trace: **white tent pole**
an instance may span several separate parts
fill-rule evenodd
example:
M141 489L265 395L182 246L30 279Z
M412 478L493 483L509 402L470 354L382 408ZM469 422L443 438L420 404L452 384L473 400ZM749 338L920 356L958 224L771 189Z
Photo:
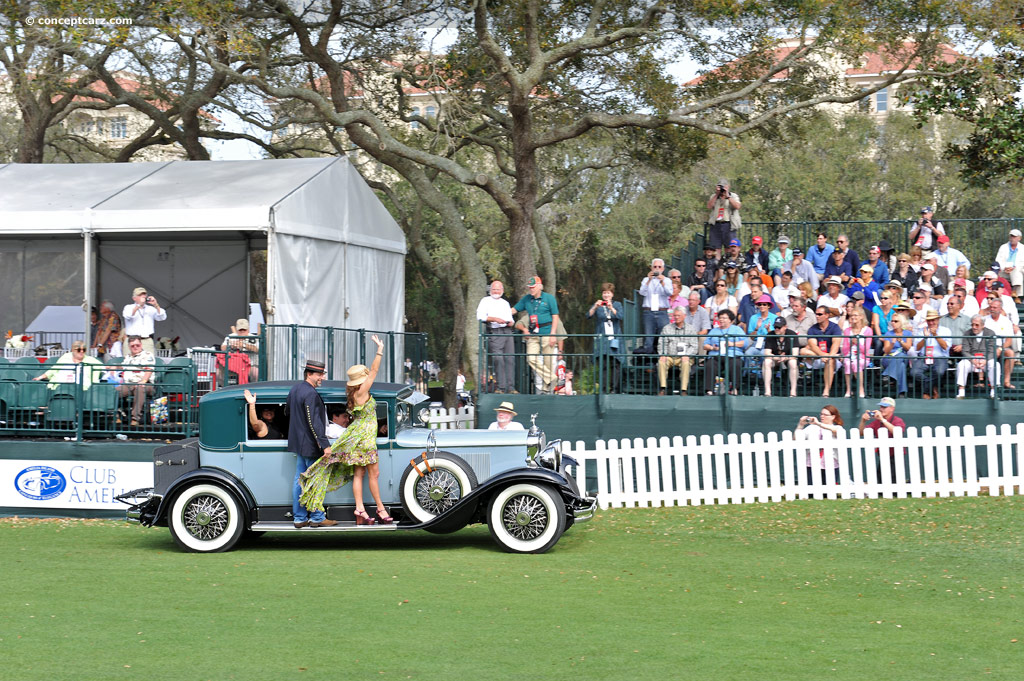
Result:
M275 322L275 297L276 289L275 284L276 280L275 271L276 246L275 219L275 215L272 208L270 215L269 226L267 230L267 249L265 302L266 310L266 323L271 324Z
M87 347L91 345L93 339L89 337L91 328L91 310L93 306L93 281L94 277L93 268L93 234L87 226L83 230L84 249L83 254L83 277L84 283L83 299L84 325L84 334ZM91 214L91 210L86 211Z

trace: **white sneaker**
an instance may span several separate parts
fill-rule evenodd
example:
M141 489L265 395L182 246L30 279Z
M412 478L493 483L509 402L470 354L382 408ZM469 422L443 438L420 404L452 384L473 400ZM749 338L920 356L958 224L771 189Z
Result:
M965 389L961 387L958 391L956 398L959 399L964 399L965 397Z

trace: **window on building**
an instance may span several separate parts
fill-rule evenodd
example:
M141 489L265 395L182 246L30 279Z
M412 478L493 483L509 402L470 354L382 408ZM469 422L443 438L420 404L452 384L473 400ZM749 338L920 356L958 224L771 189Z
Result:
M420 127L420 123L418 121L414 121L410 124L412 129L417 129ZM413 108L411 112L414 116L421 115L421 110L418 108Z
M871 110L871 96L869 95L864 97L857 102L858 110L859 112L866 113Z
M127 138L127 121L126 117L116 117L109 120L110 136L111 138L122 139Z
M875 112L885 112L888 108L888 95L887 88L878 91L875 95Z
M435 118L437 110L435 106L427 106L425 110L425 117L430 118Z
M106 120L97 118L95 124L96 122L96 131L97 135L104 136L106 133Z
M92 118L84 118L77 122L74 127L74 132L81 135L87 135L92 133L94 124Z

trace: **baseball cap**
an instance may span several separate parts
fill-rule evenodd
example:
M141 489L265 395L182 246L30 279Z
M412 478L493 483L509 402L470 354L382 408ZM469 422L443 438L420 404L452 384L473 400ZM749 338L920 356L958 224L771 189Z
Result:
M935 266L930 263L927 263L922 266L922 270L935 270Z
M752 241L752 244L760 245L764 242L761 236L754 236L751 241Z
M895 400L890 397L884 397L879 401L877 406L882 407L895 407Z
M956 278L953 283L957 286L966 286L966 280L963 278Z
M932 293L933 291L933 287L927 284L922 283L918 285L918 290L923 292Z
M731 239L729 242L728 246L740 246L741 244L739 239Z
M534 276L529 279L527 283L528 286L531 287L542 283L540 277L538 276Z
M865 300L865 296L863 292L864 291L857 291L852 294L852 299L857 300Z
M738 268L738 264L734 261L729 261L725 263L725 268L728 269L736 269Z
M248 330L249 328L248 319L241 318L236 321L235 326L236 330L242 330L240 329Z
M1022 236L1022 232L1020 230L1016 229L1012 229L1011 231L1010 229L1009 235L1012 236L1020 237Z
M142 295L146 295L148 293L147 292L146 288L142 287L136 287L133 291L132 296Z
M925 213L929 213L933 212L933 210L931 206L926 206L922 208L920 212L923 214Z
M937 238L937 242L940 243L948 243L950 242L950 238L948 236L943 234L944 235L939 235Z
M782 234L777 238L777 243L782 243L789 244L790 242L790 238L786 235Z
M794 256L799 255L803 255L804 251L800 248L796 247L792 249L792 253Z
M996 279L996 273L990 270L988 271L987 271L983 274L983 278L988 279Z
M777 328L785 327L786 325L786 320L781 317L776 317L774 324L774 328L779 329Z
M859 269L860 271L864 271L873 272L874 270L871 266L871 265L864 263Z

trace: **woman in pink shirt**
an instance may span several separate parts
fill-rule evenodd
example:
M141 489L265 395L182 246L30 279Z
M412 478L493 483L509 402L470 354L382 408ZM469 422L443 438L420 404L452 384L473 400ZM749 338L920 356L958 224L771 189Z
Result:
M858 381L858 395L865 398L864 371L867 365L871 344L872 330L867 324L863 308L854 307L849 314L850 326L843 331L844 337L842 348L844 358L843 362L846 385L845 397L851 397L851 389L852 375L856 373Z

